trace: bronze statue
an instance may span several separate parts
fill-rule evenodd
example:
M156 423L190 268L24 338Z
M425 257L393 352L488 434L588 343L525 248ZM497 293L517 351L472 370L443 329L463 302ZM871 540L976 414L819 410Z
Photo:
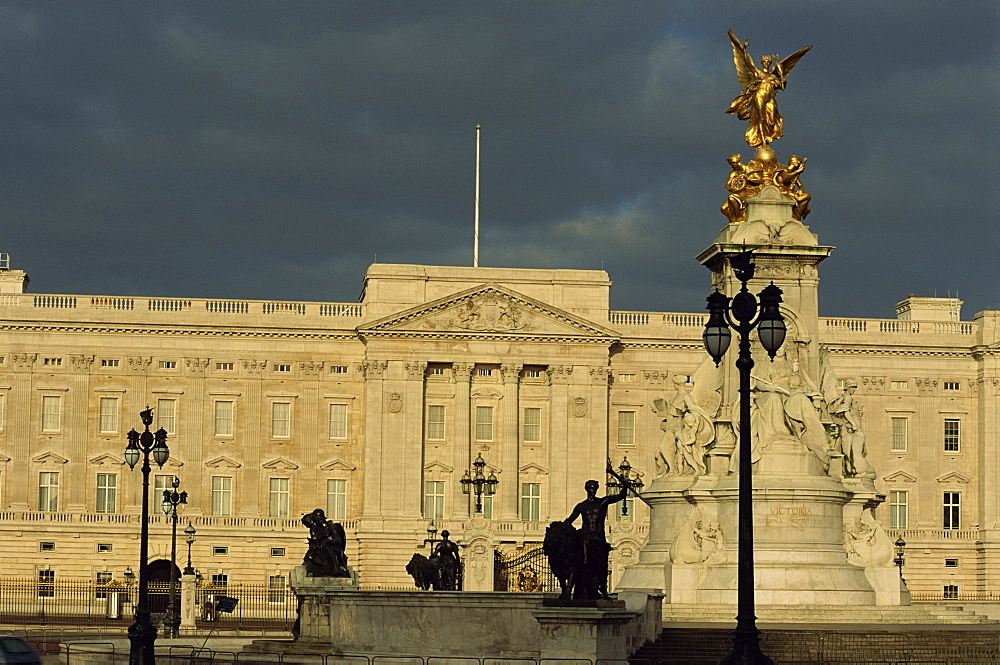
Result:
M347 566L346 545L346 535L342 525L327 520L323 510L318 508L302 517L302 523L310 529L309 547L303 561L307 577L349 577L350 573Z
M575 506L570 516L563 522L554 522L547 528L543 548L548 557L553 571L561 582L561 599L608 599L608 555L612 548L606 540L605 527L608 506L624 499L631 486L630 481L614 471L609 460L607 471L617 479L621 487L618 493L600 498L596 496L599 486L598 480L589 480L585 483L586 499ZM582 520L581 527L578 531L571 526L578 516Z
M462 586L462 571L459 547L455 542L449 539L450 532L446 530L441 532L442 540L434 547L430 559L419 553L414 554L406 567L407 573L413 577L415 586L424 590L448 590L452 591L461 590Z
M734 224L745 222L747 213L746 200L757 194L767 185L774 185L786 196L795 202L792 211L792 219L802 221L810 212L811 195L803 189L800 177L804 171L807 159L794 155L790 156L787 165L780 163L773 149L765 145L757 148L754 158L744 165L741 160L741 155L735 154L727 158L732 170L727 179L726 188L728 195L721 207L721 212Z
M413 578L416 587L426 591L432 588L437 589L441 575L441 563L431 560L419 553L415 553L405 568L407 573Z
M726 112L748 122L745 138L748 144L753 147L764 146L783 136L783 120L778 110L776 99L777 92L785 88L787 77L795 65L812 46L807 46L779 61L777 55L762 55L761 60L762 68L758 69L746 49L750 41L741 43L731 29L728 34L732 44L734 61L739 82L744 88L743 92L736 97Z
M435 546L430 561L436 561L440 565L439 574L439 583L436 588L442 590L461 590L461 581L462 575L459 548L457 544L449 540L450 532L445 530L441 533L442 541Z

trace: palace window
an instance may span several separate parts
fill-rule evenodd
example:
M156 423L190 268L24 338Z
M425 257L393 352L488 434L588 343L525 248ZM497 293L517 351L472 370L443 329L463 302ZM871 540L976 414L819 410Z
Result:
M103 433L114 433L118 432L118 406L119 402L118 398L101 397L99 401L99 431Z
M286 586L286 581L284 576L278 575L276 576L269 576L268 581L268 603L275 604L284 603L286 598L285 588Z
M176 369L177 365L176 361L159 361L158 366L161 369Z
M960 390L960 382L950 381L944 381L943 386L944 390L948 390L955 391Z
M177 431L176 426L176 413L177 399L158 399L155 414L157 423L156 426L163 429L169 434L173 434Z
M291 372L291 364L273 364L273 371L279 373L287 373Z
M960 420L956 419L944 419L944 448L945 452L959 452L960 448Z
M291 403L285 402L272 402L271 437L290 437Z
M540 521L541 483L522 483L521 488L521 518L525 521Z
M228 400L220 400L214 402L214 434L217 436L232 436L234 433L234 401Z
M96 549L97 553L102 554L113 553L113 543L98 543Z
M330 367L330 373L335 374L348 374L348 367L341 365L334 365Z
M212 552L213 556L228 556L229 550L228 546L212 546Z
M334 520L342 520L346 519L347 513L347 481L343 479L327 479L327 502L326 513L329 519Z
M445 485L445 481L425 481L424 517L430 519L443 519L444 515Z
M476 441L492 441L494 436L493 418L494 412L494 407L490 406L476 406Z
M101 367L119 367L119 359L101 359Z
M284 557L286 554L286 548L282 547L271 547L270 550L270 557Z
M232 486L233 478L226 476L212 476L212 514L215 516L231 516Z
M38 570L38 578L37 598L51 598L55 596L54 586L55 584L55 570Z
M114 575L108 571L96 572L95 580L97 588L99 589L111 583ZM97 590L95 593L95 599L107 599L107 592L103 590Z
M617 378L619 383L636 383L636 374L632 373L624 373L622 374L618 374Z
M210 578L210 582L212 586L221 588L225 589L228 585L228 574L222 573L212 574Z
M43 366L62 366L62 358L49 357L47 358L43 358Z
M106 473L97 473L96 512L101 513L112 513L116 512L117 475Z
M489 377L493 376L493 368L485 368L481 367L476 369L476 375L482 377Z
M890 389L899 391L908 390L908 380L890 380Z
M269 484L269 516L276 518L287 518L289 514L289 478L271 478Z
M895 451L902 452L907 450L907 437L908 419L904 417L890 417L890 450Z
M329 438L338 439L346 439L348 435L348 404L329 404Z
M535 407L525 407L523 414L523 439L525 443L540 443L542 439L541 436L541 408Z
M889 527L892 529L906 529L908 524L907 509L908 495L907 491L896 491L894 490L889 492Z
M59 472L39 472L39 506L38 510L42 512L57 512L59 503Z
M492 519L493 517L494 495L485 495L481 497L482 509L481 513L484 519Z
M445 406L441 405L428 405L427 410L427 440L445 440Z
M959 565L959 559L955 558L945 558L944 563L945 567L950 568L957 568Z
M959 585L944 585L943 590L943 599L957 599L959 596Z
M55 542L49 541L43 541L39 543L39 551L44 552L52 552L56 550L56 546Z
M956 492L945 492L943 495L943 528L947 530L956 530L961 528L960 501L960 493Z
M231 371L235 369L234 363L230 362L219 362L215 364L215 369L225 371Z
M635 411L619 411L618 416L618 446L632 446L635 442Z
M46 395L42 397L42 431L59 431L61 426L61 396Z

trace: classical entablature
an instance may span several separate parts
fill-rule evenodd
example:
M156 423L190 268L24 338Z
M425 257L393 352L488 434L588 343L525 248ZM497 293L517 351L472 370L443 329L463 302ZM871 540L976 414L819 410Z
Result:
M360 326L356 329L362 339L377 337L443 339L459 338L466 339L516 339L525 341L596 344L609 344L619 341L620 337L615 331L495 284L486 284L451 295Z

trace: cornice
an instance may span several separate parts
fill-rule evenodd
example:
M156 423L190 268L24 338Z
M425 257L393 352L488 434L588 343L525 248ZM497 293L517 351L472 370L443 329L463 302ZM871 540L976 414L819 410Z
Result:
M975 360L970 350L955 351L882 347L847 347L828 344L822 344L829 354L836 354L848 356L876 356L911 357L960 358Z
M344 333L326 332L284 332L272 329L255 329L251 330L170 328L139 326L110 326L15 324L7 322L0 325L0 331L51 333L74 333L118 335L122 334L150 336L184 336L283 339L349 340L360 341L355 331L351 330Z

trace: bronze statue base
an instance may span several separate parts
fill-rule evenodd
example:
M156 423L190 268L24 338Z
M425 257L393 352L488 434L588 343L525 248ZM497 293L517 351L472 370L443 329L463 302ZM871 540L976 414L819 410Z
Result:
M625 608L625 601L612 599L573 599L545 598L542 603L543 607L561 607L584 608L617 609Z

